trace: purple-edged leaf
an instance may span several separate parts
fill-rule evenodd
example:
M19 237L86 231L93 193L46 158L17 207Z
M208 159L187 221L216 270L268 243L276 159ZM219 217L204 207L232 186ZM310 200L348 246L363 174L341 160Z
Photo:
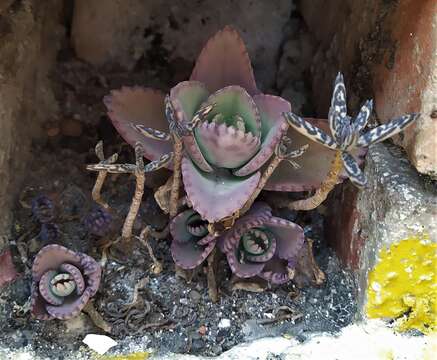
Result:
M168 124L164 114L164 94L156 90L138 87L124 87L119 90L115 90L109 95L104 98L104 102L108 110L108 114L114 126L125 141L134 147L136 142L140 142L144 152L144 156L150 160L156 160L163 154L172 151L172 142L155 140L141 135L131 124L141 125L161 131L168 132ZM171 164L166 165L171 169Z
M249 278L260 274L264 267L266 263L240 263L240 262L236 255L236 251L232 252L226 252L227 261L233 273L239 277L244 278Z
M256 104L253 99L243 87L233 85L223 88L210 95L207 100L207 104L214 104L213 108L208 115L207 117L210 121L219 113L226 125L236 125L236 115L244 120L245 132L249 131L256 136L260 136L261 122L259 111Z
M290 280L288 276L287 266L288 262L284 260L275 257L267 262L263 270L258 276L274 284L284 284Z
M244 232L251 228L263 225L265 221L271 217L271 210L269 206L261 202L257 202L252 205L250 210L242 217L237 220L232 228L219 237L218 241L220 248L223 252L235 252L235 250L238 246L241 237Z
M191 121L195 112L199 109L201 104L206 100L209 95L209 93L205 85L200 82L196 81L185 81L178 84L170 90L170 98L176 111L176 116L178 121Z
M320 144L312 141L305 136L301 134L292 127L288 129L287 135L292 141L291 148L296 149L308 143L309 146L305 153L295 161L302 167L295 169L288 161L282 161L265 186L265 190L280 191L304 191L317 189L326 178L335 156L335 152ZM305 120L324 131L329 131L329 126L326 119L310 119L306 118Z
M281 259L288 260L294 260L298 255L304 243L305 239L303 229L298 225L288 220L276 217L270 217L265 223L268 229L272 232L276 239L277 245L276 252L276 256Z
M174 262L179 266L185 269L192 269L198 266L206 259L213 249L215 245L215 240L210 242L204 246L200 245L193 241L184 242L174 241L173 239L171 246L171 251Z
M8 248L6 249L0 253L0 288L1 288L6 284L14 280L18 277L18 273L13 262L11 252Z
M260 172L257 172L249 177L243 178L238 178L232 175L228 170L222 169L218 169L213 173L204 173L195 166L190 159L184 157L182 161L182 169L183 181L187 195L193 207L201 216L201 217L209 222L215 222L231 215L242 207L250 197L256 188L260 178Z
M46 305L46 309L49 314L53 317L58 319L65 320L77 316L82 310L85 306L89 300L91 296L89 291L85 291L81 296L68 299L60 306Z
M62 246L55 244L50 244L41 249L36 256L33 263L32 270L32 277L34 281L39 281L44 273L50 270L57 270L61 264L65 263L69 263L76 266L80 266L81 258L79 254Z
M183 212L182 212L172 219L170 223L170 232L173 238L173 240L178 242L183 243L187 242L193 239L193 235L187 231L187 221L191 216L195 214L195 210L189 209Z
M31 310L32 314L36 319L43 320L49 320L54 318L47 312L46 307L46 303L44 299L39 293L39 289L37 284L36 283L32 283L31 288Z
M176 120L183 122L188 122L192 120L194 114L200 107L203 101L208 97L209 93L204 84L197 81L186 81L180 83L171 89L170 98L175 109L176 115ZM183 137L184 148L198 167L207 172L211 172L213 170L206 160L201 152L193 134Z
M260 139L249 133L238 130L232 126L228 126L224 123L221 124L204 122L196 130L196 138L199 146L208 162L214 166L232 169L243 165L258 151L260 144Z
M259 93L255 81L249 57L245 45L238 32L230 26L226 27L213 36L206 44L202 50L197 60L193 71L189 80L196 80L206 84L207 88L212 92L229 85L238 85L244 88L252 95Z
M266 163L273 153L277 144L288 129L288 125L281 113L291 111L291 106L289 102L277 96L260 94L253 97L260 113L261 121L261 137L262 139L261 148L257 154L245 165L233 173L238 176L245 176L257 170Z

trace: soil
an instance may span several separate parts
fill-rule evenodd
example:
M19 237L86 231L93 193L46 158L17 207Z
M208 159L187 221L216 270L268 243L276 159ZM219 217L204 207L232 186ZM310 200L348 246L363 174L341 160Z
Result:
M88 233L83 221L85 215L95 207L90 197L96 174L85 171L85 165L97 162L93 147L103 138L106 157L118 151L120 162L134 162L133 150L121 140L108 120L101 98L112 89L137 84L144 84L167 91L175 74L167 74L164 69L144 70L147 66L128 72L113 68L100 71L76 59L67 47L59 55L58 71L55 77L57 99L61 107L59 119L44 124L48 137L32 145L33 157L19 202L14 213L14 241L11 245L15 263L23 275L19 279L2 289L0 296L0 359L8 358L7 349L29 349L37 356L53 359L78 358L77 351L81 351L84 358L91 357L91 353L81 342L87 333L105 333L84 313L74 319L66 321L38 321L31 318L29 306L30 282L30 270L34 255L49 242L54 242L78 251L86 252L98 260L102 258L101 245L116 238L133 196L135 183L134 178L127 175L110 175L105 183L103 196L110 204L114 218L112 224L113 232L101 239ZM353 320L356 307L352 277L340 267L336 258L326 246L323 233L323 216L316 211L304 213L280 212L280 216L293 220L305 228L306 234L315 240L314 248L317 261L326 275L326 282L322 286L299 289L293 284L270 288L257 293L240 290L232 291L230 284L230 272L223 261L219 263L219 300L216 304L209 299L205 273L201 269L190 283L176 276L169 250L169 239L150 241L156 256L163 262L163 271L156 276L151 269L152 262L146 250L137 240L132 240L128 257L115 253L105 264L100 290L94 298L94 307L112 327L110 335L119 343L110 352L124 353L151 348L158 352L168 352L216 355L240 343L268 336L292 336L304 342L314 332L337 332ZM166 170L146 177L147 188L134 228L135 235L147 224L157 229L164 229L169 219L160 210L153 197L153 189L164 183L169 174ZM42 194L49 196L56 206L56 223L62 232L56 241L45 241L40 233L41 227L32 217L29 205L32 198ZM127 309L126 305L135 300L134 289L138 283L144 284L138 291L135 305ZM288 314L291 319L275 322L275 315Z

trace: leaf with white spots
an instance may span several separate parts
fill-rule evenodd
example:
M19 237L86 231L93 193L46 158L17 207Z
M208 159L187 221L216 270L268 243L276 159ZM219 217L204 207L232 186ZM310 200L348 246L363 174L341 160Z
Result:
M286 119L291 126L297 131L303 135L329 148L336 150L337 146L333 139L323 131L291 112L284 112L283 114Z
M373 100L367 100L361 108L360 111L355 119L354 118L353 124L353 128L356 133L359 134L361 130L363 130L367 124L369 118L372 112L373 106Z
M367 181L365 175L364 175L355 159L354 160L353 156L345 152L342 152L342 157L344 165L346 171L349 176L349 178L354 185L360 188L365 186Z

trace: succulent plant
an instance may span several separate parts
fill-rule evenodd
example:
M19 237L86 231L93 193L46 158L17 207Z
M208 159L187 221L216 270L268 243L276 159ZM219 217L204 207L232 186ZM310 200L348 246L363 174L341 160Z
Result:
M198 213L191 209L182 212L173 219L170 224L170 231L173 238L171 246L171 251L175 264L184 269L193 269L202 263L207 257L213 249L216 243L216 236L208 232L208 222L202 219Z
M204 219L211 223L219 221L237 212L248 200L260 182L261 175L279 142L286 133L297 149L308 143L305 137L289 127L282 113L292 110L288 101L276 96L263 94L256 85L247 50L237 31L227 26L209 40L200 55L189 80L180 83L172 88L168 97L158 91L139 87L123 87L104 99L112 123L127 142L134 146L138 142L142 144L144 156L150 160L159 162L163 155L173 153L172 134L180 136L186 153L182 160L182 178L185 190L194 210ZM303 166L298 170L291 162L283 161L265 186L265 190L299 191L316 189L327 175L334 157L333 152L315 143L298 161ZM171 169L170 157L166 157L167 167ZM319 120L309 120L319 125Z
M111 224L113 219L111 214L108 211L101 207L96 207L89 212L85 217L83 222L89 233L101 237L105 235L109 232Z
M33 217L40 223L48 223L54 220L55 216L54 205L51 199L44 195L39 195L32 200L31 207Z
M373 107L373 101L369 100L363 105L355 119L347 115L346 96L346 90L342 74L340 72L336 78L328 117L330 130L332 137L327 134L322 130L291 112L285 113L285 116L291 125L299 132L314 141L328 148L341 151L344 167L351 181L358 187L363 187L366 183L366 179L351 151L361 148L366 148L371 145L382 141L398 133L414 122L420 115L414 113L401 116L371 130L364 133L362 132L366 126Z
M60 230L58 225L53 223L43 223L41 227L40 233L39 236L42 241L47 244L55 242L59 239L60 235Z
M233 273L239 277L246 278L258 276L274 284L282 284L292 279L297 260L304 242L304 232L300 226L288 220L272 216L270 207L262 203L255 203L247 214L236 221L235 225L217 239L219 246L226 255L228 263Z
M32 289L31 302L32 313L37 319L48 320L56 318L64 320L78 315L92 296L94 296L98 289L101 277L101 269L98 263L92 258L86 254L74 252L66 248L59 245L51 244L42 248L35 257L32 269Z

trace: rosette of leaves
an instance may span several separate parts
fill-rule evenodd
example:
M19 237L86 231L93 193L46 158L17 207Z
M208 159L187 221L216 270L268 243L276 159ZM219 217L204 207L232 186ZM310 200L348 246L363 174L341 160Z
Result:
M233 273L240 278L250 278L258 276L274 284L282 284L292 279L299 256L304 243L304 231L299 225L284 219L272 216L270 207L262 203L255 203L246 215L237 220L232 229L227 231L217 239L220 248L226 255L228 263Z
M174 263L184 269L192 269L198 266L206 259L213 249L216 243L216 236L208 232L208 222L202 219L200 214L191 209L182 212L173 219L170 224L170 230L172 237L171 251Z
M63 320L71 318L79 314L91 297L93 297L97 291L100 283L101 275L101 269L99 264L91 257L83 253L74 252L60 245L51 244L42 248L35 257L32 269L32 286L31 303L32 313L37 319L44 320L48 320L56 318Z
M228 26L211 38L201 52L189 80L180 83L171 89L169 99L175 111L176 121L182 124L190 123L198 110L213 104L212 109L193 130L182 134L185 154L182 160L182 174L184 187L192 207L205 221L216 222L233 214L243 206L254 192L267 165L283 135L287 133L292 140L293 147L298 148L308 143L307 138L290 128L281 113L291 111L290 103L280 97L263 94L257 87L248 54L243 41L236 30ZM172 151L171 137L157 138L143 136L133 125L139 125L168 133L168 123L165 116L164 94L156 90L138 87L123 87L105 98L108 114L113 124L126 141L133 146L138 142L142 144L144 156L150 160L157 160L164 154ZM300 191L317 189L327 175L335 153L315 143L299 158L300 170L283 160L264 189L284 191ZM321 121L313 120L317 125Z

